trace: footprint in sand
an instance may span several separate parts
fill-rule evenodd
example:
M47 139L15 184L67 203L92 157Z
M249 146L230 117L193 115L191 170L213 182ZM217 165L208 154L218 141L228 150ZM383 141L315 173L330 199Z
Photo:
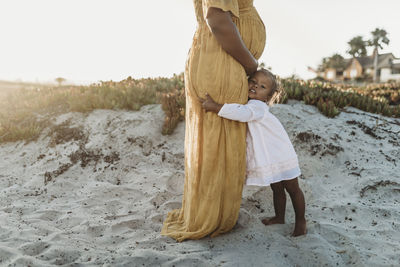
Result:
M106 220L115 220L117 219L126 217L131 216L138 213L137 212L137 211L132 212L131 210L129 213L128 211L128 214L117 215L107 216L103 218Z
M40 266L39 262L31 257L20 256L9 264L6 266ZM0 263L3 263L1 260Z
M176 172L167 178L167 183L166 181L167 186L167 190L177 195L181 195L183 194L184 180L184 172Z
M269 189L261 188L255 191L251 192L251 190L247 195L247 197L244 197L242 201L241 207L249 213L255 215L257 215L266 211L269 211L270 207L272 207L272 196L273 195L268 192Z
M171 193L167 191L163 191L165 192L158 192L155 197L154 197L150 200L150 204L151 202L155 208L158 208L162 205L168 200L171 200L172 196L173 197L175 196Z
M65 213L54 210L47 210L43 211L39 211L36 213L38 213L41 215L37 218L39 219L47 221L54 221L61 217L61 216Z
M328 243L330 248L336 251L336 255L340 256L343 262L351 262L356 266L363 265L361 261L359 252L357 248L355 247L351 236L349 236L347 232L344 235L344 230L334 225L326 224L321 224L317 223L308 229L308 235L312 234L313 238L317 238L316 243L321 240L326 243Z
M153 144L151 139L145 136L141 136L137 137L128 137L127 140L129 142L133 145L139 146L142 150L142 154L145 156L149 156L152 152Z
M250 221L251 217L249 213L244 209L240 209L239 216L237 221L236 228L240 228L247 227Z
M182 205L182 203L180 202L174 201L170 201L165 203L164 202L163 208L167 209L165 210L169 210L180 209Z
M169 262L170 265L168 266L209 266L209 264L207 260L203 260L198 258L188 257L182 257L180 258L179 258ZM222 265L217 265L220 266Z
M103 234L107 227L106 225L97 225L93 226L88 226L86 230L88 235L92 237L99 237L103 236Z
M27 243L20 246L19 250L23 252L23 254L31 256L35 256L40 254L44 251L50 247L50 246L48 243L44 242L34 242L30 243Z
M10 238L11 234L12 236L12 231L4 228L3 229L0 225L0 240L4 240L8 238Z
M156 232L160 232L163 224L163 222L165 218L165 214L158 214L151 217L151 224L149 221L147 224L152 230Z
M126 230L132 229L138 229L142 227L145 223L146 222L142 219L131 219L133 220L129 220L117 223L113 225L112 226L111 228L112 232L126 232Z
M160 214L158 214L156 215L152 217L151 216L151 221L155 224L159 224L163 223L164 217L164 215Z
M62 229L68 228L70 229L81 224L85 219L80 217L66 216L64 216L56 221L57 227L57 228Z
M5 247L0 247L0 263L1 265L5 264L17 255L17 254L11 251L12 250Z
M176 258L172 255L167 255L164 253L159 253L153 250L147 249L140 249L138 250L132 250L132 254L129 258L125 256L123 263L116 265L121 266L167 266L165 265L172 266L208 266L205 264L196 265L197 262L191 259L185 262L187 264L170 264L170 260Z
M50 264L55 265L62 265L71 264L73 263L81 257L81 253L77 250L73 250L63 247L54 248L52 247L43 254L40 257L41 260L44 260L49 262Z
M9 176L5 176L0 174L0 188L4 189L9 187L15 184L15 180L18 180L14 178Z

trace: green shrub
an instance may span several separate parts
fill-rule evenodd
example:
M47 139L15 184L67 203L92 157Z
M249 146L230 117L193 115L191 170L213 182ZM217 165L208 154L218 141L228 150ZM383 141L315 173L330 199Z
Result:
M104 81L87 86L61 86L57 87L32 85L28 88L9 90L5 93L0 94L0 142L16 141L21 140L32 140L38 137L45 126L49 117L70 111L89 112L95 109L116 109L137 110L144 105L157 103L161 103L165 116L162 130L162 134L171 134L174 130L179 121L183 120L185 116L185 98L183 73L169 78L157 78L135 79L130 77L119 82L111 81ZM307 81L290 78L288 79L279 79L284 92L278 103L285 103L290 99L302 100L307 104L316 106L321 113L329 117L334 117L339 114L341 109L347 106L355 107L361 110L393 117L400 117L400 83L370 84L358 87L350 84L338 84L316 81Z

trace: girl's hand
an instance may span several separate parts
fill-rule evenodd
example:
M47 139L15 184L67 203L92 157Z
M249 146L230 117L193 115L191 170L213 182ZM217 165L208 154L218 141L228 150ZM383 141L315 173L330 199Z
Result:
M206 94L206 99L204 99L199 97L199 100L202 104L202 106L205 110L207 112L209 111L217 113L219 112L223 105L216 103L207 92Z

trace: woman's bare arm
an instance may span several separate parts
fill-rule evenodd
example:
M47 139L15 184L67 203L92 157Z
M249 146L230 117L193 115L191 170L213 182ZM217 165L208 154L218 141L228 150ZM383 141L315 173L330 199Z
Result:
M230 13L221 9L212 7L208 9L206 18L208 26L224 50L239 62L245 69L247 74L249 75L253 73L257 70L258 65L257 61L248 49L244 43L238 30L236 26L233 22Z

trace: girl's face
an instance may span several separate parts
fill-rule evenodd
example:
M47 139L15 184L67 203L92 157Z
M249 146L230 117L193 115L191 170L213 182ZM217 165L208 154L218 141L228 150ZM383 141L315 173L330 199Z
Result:
M249 85L249 89L248 98L263 101L268 101L270 97L272 92L271 91L272 82L267 75L262 72L258 71L254 74L254 75L250 77L248 81Z

